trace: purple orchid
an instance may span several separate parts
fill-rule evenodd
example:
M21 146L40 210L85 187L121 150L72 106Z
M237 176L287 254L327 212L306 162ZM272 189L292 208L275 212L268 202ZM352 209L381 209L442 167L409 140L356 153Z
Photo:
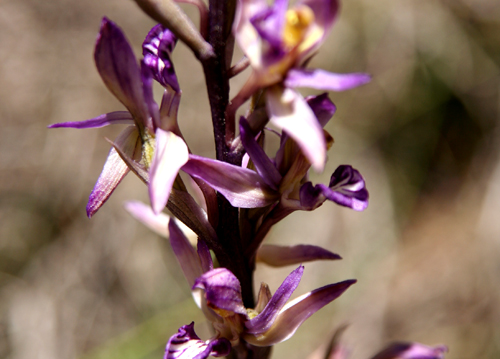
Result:
M358 171L347 165L339 166L332 176L329 185L320 185L312 186L311 182L306 182L307 174L311 164L302 154L296 142L286 134L281 135L281 145L274 161L270 159L256 140L256 134L252 132L249 124L245 118L240 119L240 136L242 144L253 163L256 171L241 167L192 155L182 169L193 176L200 178L225 196L234 207L252 208L269 206L279 201L281 207L287 211L304 210L312 210L318 207L326 200L330 200L338 204L360 211L364 210L368 204L368 195L363 178ZM335 107L325 94L308 98L307 104L314 114L314 121L322 128L332 116L335 111Z
M361 73L345 74L338 74L316 69L305 69L305 64L313 55L331 29L338 12L339 5L337 0L303 0L288 9L288 0L278 0L270 7L265 0L239 0L237 13L234 25L235 37L249 61L253 71L247 82L233 101L228 110L230 115L258 89L266 88L266 99L267 109L271 123L288 133L299 145L304 154L317 172L323 170L326 159L326 145L322 130L309 106L295 88L306 87L322 90L343 91L369 82L370 76Z
M105 17L102 21L95 49L95 61L97 69L106 86L128 110L108 113L86 121L54 124L49 128L96 128L114 124L131 124L118 137L114 142L103 169L89 198L87 206L87 213L90 218L106 201L124 177L131 169L149 184L149 195L154 211L159 212L165 207L178 170L188 159L188 149L177 126L177 112L181 95L175 74L169 56L175 45L176 39L171 32L160 25L155 26L148 35L144 44L145 57L139 68L131 47L121 29ZM166 87L159 109L153 98L152 87L153 77Z
M316 289L288 303L288 301L300 282L304 269L302 265L292 271L272 297L266 284L262 284L255 309L247 309L243 304L240 283L233 273L225 268L213 268L209 251L201 240L198 244L198 252L194 249L172 219L169 223L170 241L188 282L192 285L193 297L206 316L211 321L216 333L215 337L205 342L201 341L194 332L192 325L181 327L178 334L174 335L167 345L165 359L182 358L207 358L215 347L219 346L221 339L225 338L233 346L238 345L241 340L256 346L270 346L290 338L304 321L317 311L338 297L357 281L349 280ZM174 344L181 340L184 344L181 349L175 349Z

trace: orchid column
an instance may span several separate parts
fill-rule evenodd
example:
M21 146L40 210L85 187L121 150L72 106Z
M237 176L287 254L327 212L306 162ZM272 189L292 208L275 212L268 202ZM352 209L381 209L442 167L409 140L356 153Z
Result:
M287 0L278 0L270 6L266 0L210 0L208 8L201 0L182 0L199 7L200 27L196 28L172 0L136 0L140 7L159 23L150 30L143 43L143 57L138 62L122 30L109 19L103 18L95 49L95 63L103 82L127 110L105 114L86 121L55 124L49 127L93 128L116 124L129 124L114 141L109 141L112 146L102 171L89 198L87 213L90 218L103 206L125 175L131 171L147 184L151 206L136 202L127 203L126 209L135 217L162 235L168 238L198 305L213 328L213 337L203 340L196 335L193 323L184 325L171 337L166 346L165 359L203 359L213 356L264 359L269 357L272 345L289 339L302 323L317 311L344 293L356 280L324 285L289 302L305 270L303 263L318 260L339 260L340 256L326 249L312 245L278 246L266 244L265 239L272 226L297 210L313 211L327 200L360 212L368 206L368 194L363 176L350 165L341 165L334 171L328 184L312 184L308 179L309 170L323 171L333 138L324 128L337 109L326 93L304 98L296 88L308 87L324 91L343 91L368 83L371 77L363 73L337 74L305 67L317 51L334 23L339 9L338 0L303 0L290 7ZM182 92L171 58L178 38L188 46L203 66L211 114L200 114L200 120L211 118L217 159L205 158L192 153L182 134L178 116ZM265 282L254 295L253 273L257 262L275 266L296 266L273 295ZM414 345L399 345L382 352L376 358L418 358L442 358L445 348ZM233 99L229 99L229 79L249 67L251 72L244 85ZM267 133L279 136L279 150L270 154L264 151ZM190 193L179 174L182 170L200 189L195 193ZM234 43L239 45L245 56L231 68ZM159 106L153 97L153 80L164 88ZM196 234L196 243L191 243L175 218ZM339 352L331 352L330 357L345 358ZM244 115L237 119L236 112L242 108ZM161 213L166 207L171 214Z

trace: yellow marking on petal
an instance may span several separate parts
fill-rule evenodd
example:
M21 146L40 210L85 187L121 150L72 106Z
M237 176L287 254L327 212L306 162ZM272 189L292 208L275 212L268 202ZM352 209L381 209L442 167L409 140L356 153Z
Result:
M286 45L290 47L295 47L303 40L306 33L310 25L314 22L315 18L314 13L309 7L305 5L300 6L292 9L287 10L286 15L285 25L283 39Z
M254 318L259 314L256 310L247 308L246 311L247 309L247 315L249 319L253 319Z
M144 132L142 140L143 140L142 152L142 160L146 168L149 169L152 163L155 149L156 148L155 139L153 135L149 134L148 130L144 131Z

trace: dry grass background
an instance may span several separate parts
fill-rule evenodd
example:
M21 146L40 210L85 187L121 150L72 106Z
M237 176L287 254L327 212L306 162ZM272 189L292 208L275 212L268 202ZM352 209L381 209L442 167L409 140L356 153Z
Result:
M328 128L336 140L326 172L312 177L325 182L339 163L350 163L364 174L372 197L369 209L360 214L328 203L313 213L295 213L277 226L268 239L276 243L316 243L344 256L341 262L308 264L297 295L322 285L354 277L360 281L333 304L312 317L291 340L275 347L274 358L304 358L314 352L317 357L336 327L349 322L344 338L355 359L367 358L391 340L414 340L430 344L447 343L450 347L449 359L500 358L500 178L499 149L500 49L500 4L495 0L346 0L338 23L312 65L339 72L366 71L375 76L371 84L349 92L330 94L339 109ZM122 108L104 87L92 63L93 46L103 14L121 25L139 56L141 41L153 23L137 9L133 1L1 0L0 13L0 357L12 359L123 358L160 358L167 338L181 325L196 320L200 332L206 330L166 241L149 232L125 213L121 204L128 199L146 199L145 187L130 174L96 216L88 221L84 210L87 198L110 148L104 137L114 138L119 132L118 127L94 130L46 129L49 123L81 120ZM212 156L213 148L202 70L185 47L180 44L173 55L183 92L180 114L181 127L195 153ZM274 290L292 268L276 269L258 267L257 280L265 279Z

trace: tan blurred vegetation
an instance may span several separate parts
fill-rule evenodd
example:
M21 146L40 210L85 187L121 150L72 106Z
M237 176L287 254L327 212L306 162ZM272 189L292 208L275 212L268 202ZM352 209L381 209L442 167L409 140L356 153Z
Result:
M371 84L348 92L330 94L339 110L327 128L335 138L327 171L312 178L326 182L338 164L350 163L364 174L371 196L370 208L361 214L328 203L313 213L296 213L278 225L268 239L276 243L316 243L342 255L343 261L308 264L297 295L325 284L354 277L360 281L337 301L309 319L291 340L275 347L274 358L304 358L314 351L318 358L334 329L347 322L349 326L343 340L352 350L352 359L366 358L392 340L411 340L429 344L446 343L451 347L447 359L500 358L500 139L499 124L500 74L500 3L496 0L345 0L339 21L312 65L338 72L369 72L374 76ZM161 358L165 341L182 325L195 320L199 332L208 334L167 242L139 225L121 209L124 199L146 199L145 186L130 174L99 213L89 221L85 215L85 203L110 148L104 137L114 138L120 131L116 128L88 130L46 129L49 123L82 120L123 108L102 85L92 61L93 46L102 15L108 16L124 29L139 57L142 39L153 24L131 1L5 0L0 1L0 169L0 357L13 359L124 358ZM180 114L180 125L195 153L208 156L213 154L210 121L201 68L182 44L175 51L174 59L183 93ZM275 269L258 267L257 282L264 277L274 291L292 268ZM233 85L238 87L244 79L236 79Z

